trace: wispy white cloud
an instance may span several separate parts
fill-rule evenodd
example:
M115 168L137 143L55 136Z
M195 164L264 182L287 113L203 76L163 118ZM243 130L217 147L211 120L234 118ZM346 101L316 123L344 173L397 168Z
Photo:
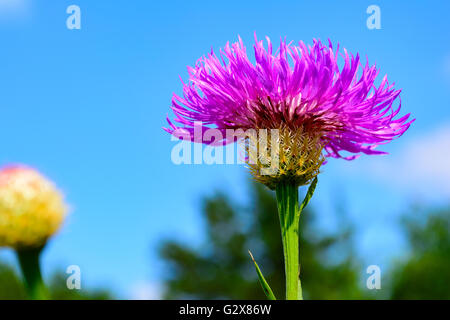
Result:
M377 156L365 160L363 165L359 166L358 174L361 174L361 170L375 179L399 188L409 191L413 194L430 195L429 194L450 197L450 123L433 130L426 134L407 143L403 149L387 156Z
M26 15L29 11L30 7L30 0L0 0L0 16L2 19L7 18L13 18L22 16Z
M161 285L153 283L147 282L141 282L143 283L138 283L132 287L131 292L131 299L136 300L157 300L161 299L162 295L162 289Z

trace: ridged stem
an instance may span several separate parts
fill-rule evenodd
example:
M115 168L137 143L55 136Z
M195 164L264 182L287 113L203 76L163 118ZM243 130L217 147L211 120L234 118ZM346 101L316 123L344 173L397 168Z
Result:
M276 193L281 230L285 265L286 287L286 300L297 300L302 299L302 294L299 273L300 269L299 258L299 221L300 213L298 197L298 188L295 184L288 182L280 182L276 188Z

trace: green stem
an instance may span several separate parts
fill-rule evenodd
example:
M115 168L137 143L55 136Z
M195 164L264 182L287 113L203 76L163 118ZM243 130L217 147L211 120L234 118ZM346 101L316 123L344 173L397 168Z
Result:
M300 213L298 197L298 188L295 184L287 182L282 182L277 185L276 192L281 229L285 265L286 287L286 300L295 300L302 299L301 284L299 274L300 269L299 258L299 221Z
M17 254L20 265L23 275L26 289L30 299L37 300L43 300L48 299L48 293L44 283L42 277L40 269L40 254L42 250L42 246L38 248L30 248L17 250Z

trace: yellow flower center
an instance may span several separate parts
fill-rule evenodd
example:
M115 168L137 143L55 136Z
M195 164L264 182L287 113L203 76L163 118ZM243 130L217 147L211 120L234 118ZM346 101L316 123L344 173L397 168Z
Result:
M279 129L260 130L256 130L256 134L247 136L245 140L246 161L255 180L264 184L271 189L275 189L276 185L282 181L288 181L298 186L309 184L313 178L317 176L320 168L325 159L322 153L323 145L321 141L321 134L316 132L307 132L301 127L294 130L282 125Z

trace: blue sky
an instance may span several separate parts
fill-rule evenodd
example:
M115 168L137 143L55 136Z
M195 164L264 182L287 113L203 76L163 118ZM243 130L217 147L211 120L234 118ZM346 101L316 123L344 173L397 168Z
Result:
M450 172L446 166L450 150L450 38L449 3L444 1L244 1L210 2L96 1L78 0L50 2L31 0L0 0L0 79L1 141L0 164L23 163L35 167L56 182L64 192L72 210L64 228L49 244L44 256L45 273L74 264L81 266L84 286L106 286L117 290L125 298L158 292L162 266L156 254L158 240L171 236L195 243L201 239L200 198L218 188L227 189L237 200L245 200L248 174L244 167L235 165L174 165L170 160L171 149L175 144L163 130L173 91L180 93L179 75L186 80L186 67L213 48L217 50L228 41L236 41L239 34L250 49L255 31L260 38L267 35L276 43L281 36L289 40L311 42L313 38L330 39L376 63L402 91L403 112L411 112L417 120L404 137L383 148L391 155L379 157L364 157L352 162L333 160L324 168L316 195L311 203L325 226L332 227L335 199L344 198L350 215L358 225L358 248L369 264L385 265L388 256L405 251L394 222L414 202L436 205L446 204L450 194ZM68 30L66 8L74 3L81 8L81 30ZM381 30L368 30L366 8L373 3L381 8ZM3 249L0 256L13 261L11 252Z

